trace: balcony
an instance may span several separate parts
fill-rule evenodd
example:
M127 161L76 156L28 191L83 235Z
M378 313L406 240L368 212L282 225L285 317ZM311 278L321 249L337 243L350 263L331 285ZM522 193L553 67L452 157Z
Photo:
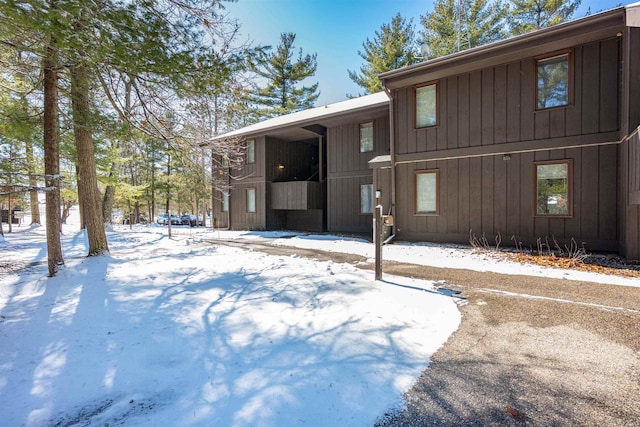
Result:
M288 182L279 182L271 184L271 209L278 210L303 210L322 209L322 198L321 183L310 181L290 181Z

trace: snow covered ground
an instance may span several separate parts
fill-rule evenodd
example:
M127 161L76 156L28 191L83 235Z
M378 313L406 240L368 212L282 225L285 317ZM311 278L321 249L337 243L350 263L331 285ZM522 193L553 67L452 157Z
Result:
M383 259L414 264L444 268L453 268L509 274L555 278L627 286L640 286L640 279L583 271L569 270L515 262L494 251L479 251L465 245L446 245L427 243L394 242L383 247ZM319 235L291 232L217 231L206 235L209 238L225 240L254 240L277 239L269 241L272 245L324 250L358 255L366 257L373 263L374 249L370 241L362 239L328 235Z
M213 245L203 239L220 238L220 234L202 229L176 228L172 239L167 238L165 226L119 227L108 233L111 256L86 258L86 237L72 225L64 228L63 245L66 265L55 278L47 278L45 232L43 227L18 227L0 243L0 424L4 426L140 425L151 426L369 426L388 409L401 403L401 394L408 389L428 363L430 357L459 325L460 315L454 300L438 293L434 283L390 276L376 283L371 273L349 265L315 261L297 257L277 257L247 250ZM343 247L335 238L312 239L322 249ZM270 235L250 233L245 238L263 238ZM10 266L29 265L18 274ZM281 241L292 243L306 239L302 236ZM343 245L366 243L343 241Z

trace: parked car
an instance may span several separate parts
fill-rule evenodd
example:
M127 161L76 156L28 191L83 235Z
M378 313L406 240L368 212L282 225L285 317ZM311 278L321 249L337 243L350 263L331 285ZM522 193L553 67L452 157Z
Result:
M165 213L164 214L160 214L157 218L156 222L161 225L167 225L169 221L169 215ZM171 225L178 225L182 224L180 219L177 215L171 214L170 217Z
M181 216L181 223L184 225L188 225L192 227L196 226L200 226L204 224L203 223L202 217L196 217L196 215L189 214L185 214Z

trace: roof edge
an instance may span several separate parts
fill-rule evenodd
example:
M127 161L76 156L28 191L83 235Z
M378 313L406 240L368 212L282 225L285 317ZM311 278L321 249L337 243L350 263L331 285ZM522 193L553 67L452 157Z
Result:
M453 62L466 58L471 58L507 48L524 42L531 41L541 38L551 36L555 34L583 27L588 27L598 22L607 20L619 15L624 16L626 8L640 6L640 2L631 5L619 7L545 28L531 32L511 37L491 43L436 58L395 70L389 71L382 73L378 75L384 86L384 81L397 78L432 68L436 66Z

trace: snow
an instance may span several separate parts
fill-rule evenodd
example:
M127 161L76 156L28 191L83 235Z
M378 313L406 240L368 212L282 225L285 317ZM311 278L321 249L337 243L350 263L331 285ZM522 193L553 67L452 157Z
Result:
M414 243L398 242L383 246L383 259L414 264L444 268L458 268L484 272L492 272L504 274L533 276L574 280L616 285L640 287L640 279L583 271L569 270L515 262L503 257L499 252L479 251L467 246L455 245L444 245L425 243ZM314 249L323 249L369 257L373 256L372 244L362 239L322 235L309 235L299 234L290 238L276 240L271 244L275 245ZM319 241L327 242L320 246Z
M430 357L459 326L460 316L455 300L438 292L436 283L386 275L383 281L373 281L373 273L350 265L317 261L295 256L276 256L208 243L222 234L202 229L174 228L172 240L167 237L166 226L116 227L108 233L111 255L87 258L86 236L73 224L65 227L62 239L66 264L54 278L47 278L45 227L17 227L0 249L1 264L28 265L20 272L0 270L0 418L2 426L78 425L191 426L372 425L379 416L401 403L401 397L428 365ZM290 234L242 233L223 237L250 239L295 236ZM325 248L337 247L335 238L314 241Z

